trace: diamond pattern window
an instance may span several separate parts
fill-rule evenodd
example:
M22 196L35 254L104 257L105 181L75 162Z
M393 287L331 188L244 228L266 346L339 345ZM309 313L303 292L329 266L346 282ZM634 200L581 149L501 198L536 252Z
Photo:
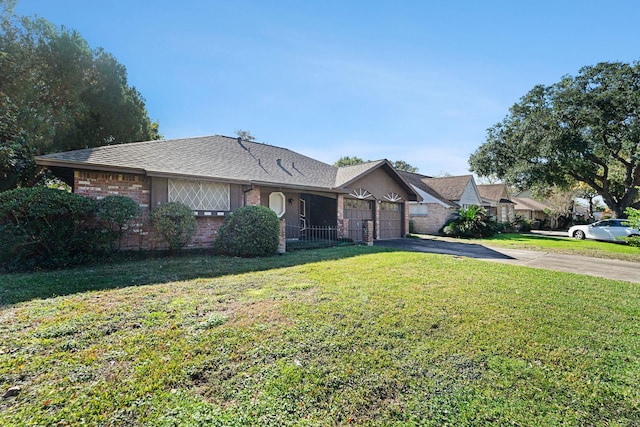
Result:
M168 200L171 202L181 202L188 206L193 210L215 210L226 211L230 210L230 192L229 185L220 183L169 179L168 182Z

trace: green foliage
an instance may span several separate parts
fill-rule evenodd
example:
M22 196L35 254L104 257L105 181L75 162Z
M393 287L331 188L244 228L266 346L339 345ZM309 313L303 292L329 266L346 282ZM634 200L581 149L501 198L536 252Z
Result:
M279 243L280 224L277 215L269 208L262 206L247 206L238 209L225 219L225 223L218 231L215 243L215 248L218 253L234 256L247 257L256 257L269 256L275 254Z
M78 32L55 26L42 18L27 18L14 15L12 2L2 2L0 8L0 172L3 187L29 186L41 179L40 173L33 160L34 154L44 154L75 149L159 138L158 124L150 120L142 97L139 92L128 84L126 70L112 55L100 49L92 50Z
M413 166L406 162L401 160L397 160L393 162L392 163L394 167L394 168L403 171L414 173L418 172L418 168Z
M115 232L118 242L118 250L120 248L127 229L131 222L142 215L142 211L139 205L132 199L128 197L117 195L110 195L96 202L97 206L97 215L99 219L105 222L107 230Z
M356 165L371 161L369 160L365 161L357 156L343 156L337 161L332 166L339 167L349 166ZM418 172L418 168L413 166L406 162L402 160L398 160L391 162L393 167L399 170L414 173Z
M513 231L524 233L531 231L532 227L532 221L523 217L517 214L515 220L510 223L509 226Z
M20 395L1 400L0 425L213 426L635 426L640 425L638 376L640 333L637 284L579 275L431 254L383 251L377 247L353 247L300 251L279 257L244 259L209 256L161 259L30 274L0 275L3 302L12 302L0 307L0 391L15 385L23 387Z
M624 211L627 215L627 222L629 226L634 228L640 230L640 209L628 208ZM626 238L627 243L628 243L632 246L640 247L640 236L633 236Z
M600 63L595 66L582 68L576 77L568 76L552 86L536 86L511 108L509 114L505 119L488 130L486 141L469 159L471 170L482 176L494 175L521 188L556 185L564 189L579 181L598 193L619 218L627 207L640 207L636 186L640 179L640 91L640 62L630 63Z
M476 238L489 237L493 236L496 232L498 225L495 220L488 215L485 209L477 205L472 205L466 208L461 208L453 215L449 218L442 230L442 232L445 236L468 238Z
M193 213L189 207L182 203L178 202L170 202L158 206L150 212L150 217L151 227L156 236L161 237L163 241L167 244L172 252L178 251L191 241L196 232L197 226Z
M32 188L20 188L0 193L0 267L9 270L61 267L78 263L87 259L97 250L110 243L110 238L102 233L95 219L95 201L79 195L45 187Z
M366 162L362 159L356 156L350 157L352 156L342 156L339 160L334 163L333 166L338 167L350 166L364 163Z

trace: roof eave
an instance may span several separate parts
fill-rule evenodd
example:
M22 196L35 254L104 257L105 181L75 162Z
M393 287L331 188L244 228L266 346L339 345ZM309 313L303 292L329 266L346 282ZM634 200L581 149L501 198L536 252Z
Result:
M144 169L109 165L90 163L80 162L58 159L53 159L40 157L36 157L35 160L36 164L40 166L51 167L56 167L74 169L91 170L95 170L112 172L136 174L147 174Z

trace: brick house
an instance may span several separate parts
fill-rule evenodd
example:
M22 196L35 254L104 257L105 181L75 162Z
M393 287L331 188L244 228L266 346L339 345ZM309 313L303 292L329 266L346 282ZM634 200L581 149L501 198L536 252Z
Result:
M504 223L515 221L515 202L511 200L506 184L501 183L499 184L485 184L477 185L479 193L483 200L482 206L487 210L488 214L496 218L496 221Z
M347 167L335 167L284 148L223 136L209 136L193 138L141 142L99 147L38 156L36 162L70 185L75 193L98 199L115 194L127 196L135 200L143 210L143 217L124 244L124 248L159 248L158 243L150 233L148 225L149 211L160 204L173 201L185 203L193 210L197 224L197 233L190 247L209 247L225 217L241 206L260 205L270 207L280 216L286 239L304 238L317 227L331 227L336 237L358 241L402 237L409 233L408 202L419 200L419 196L386 159Z
M460 208L472 205L482 205L482 200L472 175L441 177L435 178L415 173L400 172L401 176L414 188L422 200L409 202L409 218L413 232L423 234L438 234L450 216Z

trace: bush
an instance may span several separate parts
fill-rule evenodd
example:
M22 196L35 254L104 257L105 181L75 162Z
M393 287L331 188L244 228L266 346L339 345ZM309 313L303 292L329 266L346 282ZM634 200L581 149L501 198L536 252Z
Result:
M521 233L527 233L531 231L532 227L532 221L529 220L517 214L514 221L510 223L510 227L513 231Z
M120 250L123 238L126 234L127 229L132 220L141 216L142 211L139 205L132 199L128 197L117 195L111 195L97 201L97 217L106 224L106 228L105 232L113 233L118 242L118 248Z
M179 250L189 243L195 234L197 226L193 213L189 207L182 203L178 202L171 202L157 206L150 214L150 220L152 229L155 235L161 237L164 242L168 244L170 251L174 252Z
M218 253L232 256L251 257L269 256L276 253L279 242L280 225L278 217L271 209L261 206L247 206L238 209L225 219L225 223L218 231L215 243L215 248Z
M640 230L640 210L629 207L624 211L628 216L627 220L628 226L635 228ZM631 237L627 237L626 240L629 245L637 247L640 247L640 236L633 236Z
M442 230L443 235L452 237L475 238L490 237L496 234L499 225L494 219L489 216L484 208L476 205L472 205L467 208L461 208L448 219Z
M103 236L96 218L96 205L94 201L85 197L64 191L43 187L20 188L0 193L0 267L6 270L21 270L39 268L56 268L76 264L88 259L99 249L112 244L108 236Z

